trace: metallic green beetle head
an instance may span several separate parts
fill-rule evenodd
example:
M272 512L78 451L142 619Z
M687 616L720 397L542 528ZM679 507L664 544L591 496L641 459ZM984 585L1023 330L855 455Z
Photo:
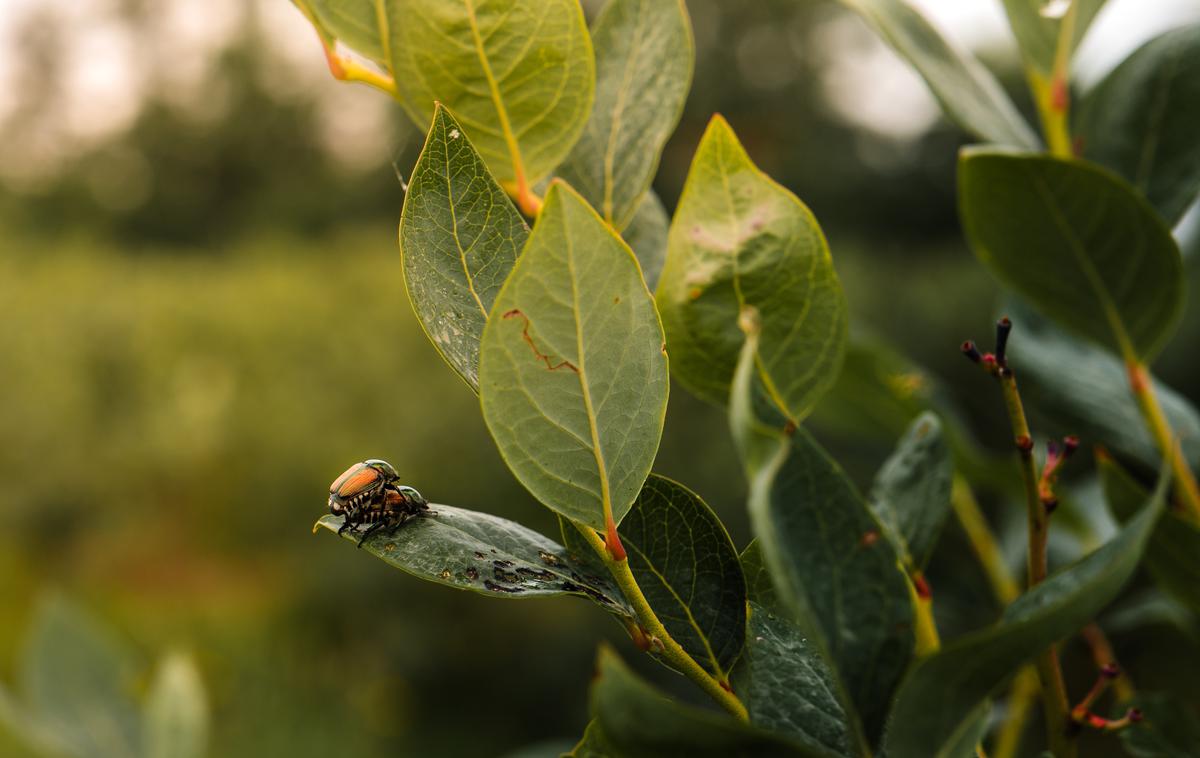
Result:
M395 469L385 461L377 459L370 459L363 462L354 464L335 480L330 487L329 504L330 512L334 515L352 514L386 496L385 487L399 480L399 476Z

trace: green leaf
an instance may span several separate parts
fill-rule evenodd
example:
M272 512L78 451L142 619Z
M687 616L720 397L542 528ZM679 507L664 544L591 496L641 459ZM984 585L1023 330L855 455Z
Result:
M603 730L598 721L592 720L588 724L581 739L564 758L617 758L619 754Z
M1082 98L1079 111L1079 134L1085 156L1116 171L1142 193L1172 227L1177 223L1200 191L1200 119L1200 25L1191 25L1162 34L1143 45Z
M743 336L737 323L744 308L756 308L763 323L756 374L775 404L794 421L802 420L834 382L842 361L847 325L846 302L824 237L812 213L791 193L755 168L726 121L715 115L697 150L670 229L667 259L658 288L657 301L668 339L675 378L702 398L721 405L727 402Z
M938 386L936 378L920 367L908 360L883 340L852 336L847 346L844 363L835 384L806 422L809 427L851 439L868 438L890 444L904 433L913 420L933 405Z
M1077 434L1086 442L1101 442L1120 457L1137 461L1147 473L1156 471L1161 461L1161 455L1145 424L1129 386L1128 373L1122 361L1106 351L1063 332L1024 304L1011 302L1006 310L1013 320L1014 332L1009 342L1009 362L1017 372L1026 406L1046 433ZM1185 457L1195 467L1200 467L1200 415L1187 399L1158 380L1153 380L1153 387L1171 427L1180 438Z
M639 262L648 289L653 292L656 287L665 261L668 231L670 220L660 199L653 190L649 190L643 196L629 225L624 229L622 236L633 251Z
M387 66L386 46L380 31L380 21L375 0L294 0L307 14L323 36L340 41L356 52L383 66Z
M1037 149L1039 140L997 80L975 57L951 45L928 20L906 0L843 0L844 4L858 12L889 46L920 74L948 117L971 134L986 141L1010 146Z
M596 98L587 127L557 174L572 184L607 221L621 231L629 224L654 175L664 143L678 123L692 78L694 52L689 18L682 0L608 0L593 23L592 36L596 59Z
M738 554L721 520L697 494L678 483L652 473L620 527L619 535L628 555L629 565L645 597L669 633L692 658L721 681L727 681L730 668L743 649L746 631L746 584Z
M870 497L871 507L907 564L919 569L925 568L950 509L951 486L954 470L949 449L943 437L941 423L935 414L926 411L911 424L892 455L877 473Z
M615 755L625 758L658 758L665 755L684 755L694 758L737 756L745 758L761 757L826 756L830 754L795 744L784 738L742 723L729 716L681 704L667 699L633 674L609 648L601 647L597 663L597 675L591 691L590 702L594 721L598 722Z
M1144 718L1141 722L1121 732L1120 737L1127 752L1136 758L1192 758L1200 753L1200 722L1197 718L1194 706L1181 701L1176 695L1153 693L1139 693L1132 704L1142 710Z
M766 426L753 414L752 399L756 336L747 337L731 396L730 419L750 484L748 506L754 530L780 600L816 647L840 674L846 693L862 720L869 740L878 737L892 692L912 655L914 640L912 607L907 581L899 564L899 557L889 541L881 538L881 524L838 466L803 429L787 430Z
M1169 511L1162 516L1151 537L1145 560L1150 573L1161 588L1195 611L1200 612L1200 528L1194 522ZM1097 454L1097 465L1109 507L1117 519L1123 522L1135 516L1147 498L1147 491L1108 455Z
M425 145L415 165L401 216L399 236L408 296L423 328L444 359L474 390L478 392L478 356L481 337L493 302L528 236L528 226L494 179L462 129L445 108L437 106Z
M602 530L609 512L617 524L632 506L651 468L663 429L668 390L667 361L659 318L631 251L581 197L561 181L551 184L542 212L524 250L497 298L484 333L480 359L480 386L483 415L504 459L520 481L544 504L564 516Z
M83 612L61 596L53 595L42 600L36 612L18 669L18 682L26 710L42 729L51 733L74 755L98 758L132 758L141 754L139 711L130 695L138 670L138 662L133 652Z
M147 697L143 722L143 738L146 757L151 758L200 758L205 755L209 724L207 703L203 683L194 663L189 656L177 653L166 656L161 662Z
M779 607L757 542L752 542L743 553L741 559L751 591L746 647L734 670L732 682L735 690L749 711L752 723L794 738L799 742L843 756L860 755L868 752L850 725L850 720L836 694L838 685L826 662L808 641L803 630L786 616L786 609Z
M1007 609L1000 623L951 641L940 652L916 662L896 694L885 745L890 755L948 756L947 747L959 743L965 730L973 728L977 708L1025 663L1091 621L1118 593L1135 570L1163 507L1167 482L1165 475L1150 503L1112 540L1020 597Z
M1053 70L1063 25L1066 20L1066 14L1045 12L1055 7L1065 8L1067 3L1044 0L1003 0L1010 24L1024 58L1028 65L1045 77ZM1067 51L1068 60L1106 0L1071 0L1074 14Z
M366 540L363 549L395 567L418 578L458 589L469 590L494 597L517 599L571 595L587 597L616 615L633 616L622 595L609 578L569 555L564 548L548 538L517 523L489 514L433 503L431 513L410 520L391 533L384 528ZM326 514L316 524L336 533L343 523L343 518ZM342 536L356 544L361 537L348 530Z
M1107 346L1127 360L1151 358L1172 334L1182 312L1184 294L1180 251L1166 226L1150 206L1119 177L1084 161L1037 155L967 148L959 161L959 202L965 230L980 260L1005 284L1032 302L1038 309L1074 331Z
M411 117L419 124L428 123L437 101L447 106L466 129L492 172L503 183L536 183L564 159L580 135L592 110L595 82L593 52L583 13L577 0L384 0L390 65L400 97Z

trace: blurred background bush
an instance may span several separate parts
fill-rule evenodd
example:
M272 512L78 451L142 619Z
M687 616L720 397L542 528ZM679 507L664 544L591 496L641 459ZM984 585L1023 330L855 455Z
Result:
M12 683L38 596L53 588L64 591L151 661L162 648L193 650L211 702L213 756L491 755L582 732L595 642L606 637L629 650L619 627L582 602L495 602L422 584L308 529L323 510L327 484L352 461L384 456L432 500L498 513L553 534L554 522L509 476L485 429L475 399L426 342L405 298L395 237L403 186L423 137L382 94L329 78L315 35L287 0L0 0L0 481L0 681ZM991 444L998 403L956 354L961 338L987 334L998 293L961 242L954 207L954 159L964 135L943 121L922 86L858 21L827 2L689 0L698 50L695 81L684 119L665 154L656 189L673 206L701 131L713 110L726 114L758 164L809 203L826 228L852 308L854 329L918 361L942 380ZM658 468L698 489L727 521L738 545L747 541L741 476L721 414L675 388ZM1193 2L1111 0L1081 55L1081 78L1090 82L1150 34L1200 15ZM943 27L980 53L1019 96L1022 83L997 1L923 1ZM993 609L953 526L932 573L977 602L962 624L986 622ZM818 430L864 486L889 444L848 435L834 420ZM1168 382L1200 402L1200 369L1194 349L1169 349L1158 367ZM1200 323L1194 304L1176 344L1195 346ZM24 755L27 748L0 728L0 755Z

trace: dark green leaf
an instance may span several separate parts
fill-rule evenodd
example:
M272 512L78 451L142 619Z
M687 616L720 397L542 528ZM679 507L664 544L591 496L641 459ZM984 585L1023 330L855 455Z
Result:
M1160 520L1152 535L1146 557L1147 567L1160 587L1195 611L1200 612L1200 528L1193 522L1169 511ZM1117 519L1123 522L1134 517L1147 498L1146 489L1107 455L1097 455L1097 462L1108 505Z
M581 739L564 758L619 758L619 754L610 741L597 720L592 720L588 724Z
M871 740L879 734L892 693L912 655L914 640L912 609L908 585L895 550L881 535L882 525L839 467L802 428L791 433L760 423L751 406L751 381L756 339L751 335L743 351L730 402L730 421L750 481L749 506L751 522L779 597L816 649L824 654L838 672Z
M1195 706L1184 703L1175 695L1152 693L1139 693L1133 704L1142 710L1144 717L1143 721L1121 732L1121 738L1127 752L1136 758L1194 758L1200 754L1200 717Z
M599 723L615 754L624 758L659 758L668 754L693 758L761 757L782 758L805 756L826 756L830 754L795 744L784 738L740 722L729 716L681 704L667 699L633 674L610 649L602 647L597 664L598 673L592 688L590 699L593 718Z
M648 288L651 292L655 290L665 261L668 231L670 220L657 194L652 190L648 190L643 196L637 207L632 220L622 233L623 238L632 249L639 262Z
M1045 0L1003 0L1011 26L1027 64L1044 77L1053 70L1064 23L1068 22L1065 13L1052 13L1047 11L1056 7L1064 11L1072 5L1071 35L1067 43L1067 56L1068 60L1106 0L1072 0L1068 2L1049 2Z
M1037 137L994 76L973 56L952 46L927 19L906 0L843 0L844 4L858 12L889 46L912 66L924 80L948 117L973 135L989 142L1032 149L1040 145Z
M752 723L789 736L800 742L844 756L860 755L866 752L836 694L838 686L825 661L808 641L802 629L790 620L785 609L779 607L756 541L741 554L751 592L746 647L734 670L732 681L736 692L748 709Z
M1078 434L1085 443L1102 443L1121 457L1137 461L1148 473L1157 470L1162 456L1147 428L1129 386L1128 372L1123 362L1108 352L1062 331L1020 302L1010 304L1006 311L1016 325L1009 343L1010 362L1016 370L1026 405L1046 433ZM1185 456L1195 466L1200 466L1200 415L1184 397L1155 379L1153 386L1172 429L1179 435Z
M727 681L731 667L743 648L746 630L746 584L737 552L720 519L697 494L671 480L651 473L632 508L620 525L619 535L628 554L629 564L648 602L670 634L692 658L721 681Z
M384 528L366 540L362 548L391 565L419 578L458 589L470 590L495 597L519 599L568 595L586 596L607 610L619 615L632 616L620 592L608 578L569 556L564 548L552 540L517 523L489 514L432 503L431 514L417 517L400 526L392 533ZM343 523L343 518L326 514L317 524L336 533ZM349 530L342 535L356 544L360 537Z
M414 168L400 222L400 244L409 298L425 332L446 361L473 389L478 392L478 357L481 337L492 305L528 236L528 227L503 190L498 186L461 128L445 108L438 106L423 150Z
M567 517L603 530L607 507L618 524L632 506L650 470L663 429L668 390L667 361L660 321L631 251L582 198L561 181L552 183L533 233L497 299L484 332L480 360L480 384L483 415L504 459L520 481L546 506Z
M1089 163L1040 155L967 148L959 161L959 202L965 230L980 260L1005 284L1031 301L1037 308L1069 328L1109 347L1127 360L1147 360L1167 341L1179 320L1183 303L1182 265L1179 250L1167 227L1144 199L1117 176Z
M139 667L134 653L82 611L60 596L45 598L38 607L18 669L18 681L25 708L42 730L49 732L74 755L96 758L133 758L141 754L140 717L137 705L130 697Z
M466 129L495 177L511 186L523 180L531 185L550 173L565 158L580 135L591 113L595 86L594 56L584 16L578 0L377 0L386 18L390 68L403 105L417 124L427 123L437 101L447 106Z
M1200 25L1192 25L1157 36L1129 56L1081 100L1079 133L1085 156L1118 172L1145 196L1171 226L1177 223L1200 190L1200 103Z
M596 96L591 116L580 139L557 173L573 185L608 222L621 231L629 224L655 173L663 146L678 122L691 83L694 55L690 24L683 0L608 0L593 23L592 38L596 59Z
M1074 564L1058 572L1014 602L997 624L954 640L933 655L915 662L896 695L885 744L891 756L949 756L948 748L960 744L965 731L974 727L977 707L1014 675L1020 666L1089 622L1117 595L1136 568L1163 507L1167 481L1164 476L1151 502L1112 540Z
M755 167L727 123L715 115L698 147L670 229L667 259L656 297L668 339L674 377L698 395L718 405L727 402L743 336L737 323L744 308L758 309L762 332L756 374L777 407L795 421L805 417L834 381L841 363L847 328L846 302L824 237L812 213L793 195Z
M949 450L943 437L941 423L933 413L925 412L911 424L895 451L877 473L870 497L871 506L907 564L920 569L927 563L949 512L951 487L954 469Z
M160 663L146 699L143 720L143 737L146 757L151 758L201 758L205 755L209 729L208 708L203 684L194 662L189 656L177 653L166 656Z

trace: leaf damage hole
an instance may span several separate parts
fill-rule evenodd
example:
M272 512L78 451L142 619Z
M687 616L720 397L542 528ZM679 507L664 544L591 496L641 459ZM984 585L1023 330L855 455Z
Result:
M514 593L519 593L524 591L523 589L516 587L507 587L496 584L489 580L485 580L484 585L486 589L497 592Z
M477 570L473 567L468 567L465 572L466 575L469 580L474 581L478 579L479 575Z
M543 563L550 566L559 566L562 562L558 556L544 551L539 551L539 556Z
M529 334L530 320L520 309L512 309L503 314L502 318L509 319L516 317L523 319L522 339L529 345L537 360L542 361L550 372L565 368L577 374L579 373L578 368L572 363L565 359L558 363L554 363L549 355L542 353L538 348Z

